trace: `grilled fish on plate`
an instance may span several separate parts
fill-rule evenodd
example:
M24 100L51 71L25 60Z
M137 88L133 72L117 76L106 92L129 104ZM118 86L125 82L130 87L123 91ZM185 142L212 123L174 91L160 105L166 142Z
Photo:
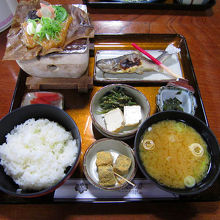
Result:
M128 54L114 58L106 59L101 59L96 62L96 66L104 72L107 73L115 74L124 73L133 73L142 74L145 72L150 71L163 72L163 71L160 67L144 56L140 53L138 52L134 52L129 54ZM157 59L163 63L163 62L172 55L165 51L164 51Z

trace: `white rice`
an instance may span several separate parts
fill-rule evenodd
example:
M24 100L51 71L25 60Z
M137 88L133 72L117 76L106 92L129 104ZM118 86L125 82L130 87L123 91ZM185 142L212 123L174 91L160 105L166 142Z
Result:
M65 129L58 124L47 119L29 119L24 123L15 127L6 137L6 143L0 145L0 156L1 160L0 164L4 167L6 174L12 177L15 182L23 189L28 190L40 190L53 185L62 179L65 175L64 171L69 166L71 166L76 159L78 148L75 140L73 140L71 133L66 131Z

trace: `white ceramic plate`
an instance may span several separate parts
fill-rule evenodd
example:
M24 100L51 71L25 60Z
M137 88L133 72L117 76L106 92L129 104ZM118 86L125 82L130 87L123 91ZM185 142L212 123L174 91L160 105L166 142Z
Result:
M142 74L131 73L129 74L123 73L119 74L115 74L105 73L96 66L95 65L94 72L94 80L98 82L134 82L138 83L139 82L164 82L172 80L174 78L165 73L161 73L153 71L145 72ZM103 59L107 59L114 58L127 54L132 53L136 50L101 50L96 52L95 59L95 64L98 60ZM183 75L182 72L180 62L178 56L178 54L172 54L170 58L167 59L164 63L167 67L175 73L181 76ZM163 53L162 52L161 50L147 50L148 54L149 53L156 58Z

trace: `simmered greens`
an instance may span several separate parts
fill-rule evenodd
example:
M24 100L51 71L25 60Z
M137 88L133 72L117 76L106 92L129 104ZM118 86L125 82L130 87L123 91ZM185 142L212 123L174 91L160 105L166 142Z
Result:
M123 111L124 106L138 105L137 104L134 99L126 94L123 88L117 87L108 92L101 98L100 102L100 106L102 109L99 113L101 114L106 113L111 110L116 108L120 108Z

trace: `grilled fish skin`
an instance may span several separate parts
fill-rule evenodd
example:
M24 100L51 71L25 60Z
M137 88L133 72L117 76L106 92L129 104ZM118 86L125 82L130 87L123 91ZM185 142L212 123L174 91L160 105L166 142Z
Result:
M142 54L138 52L133 53L109 59L103 59L99 60L96 62L96 66L105 73L117 74L124 73L133 73L142 74L145 72L150 71L163 72L162 68L156 64L152 61L142 55ZM167 58L171 56L170 54L165 51L157 58L160 62L164 62Z

